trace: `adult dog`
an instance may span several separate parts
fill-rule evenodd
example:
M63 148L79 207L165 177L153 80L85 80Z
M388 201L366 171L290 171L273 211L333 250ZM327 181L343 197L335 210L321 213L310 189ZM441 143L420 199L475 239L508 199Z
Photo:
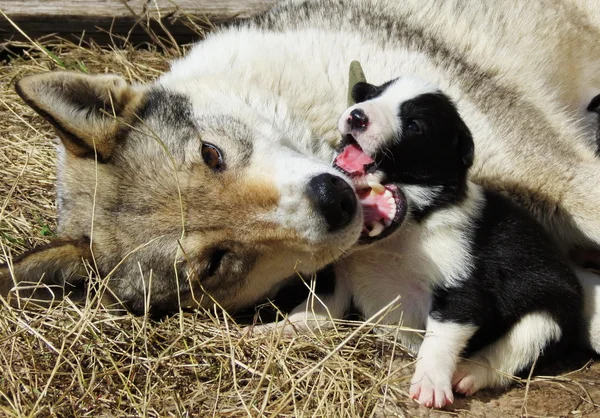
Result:
M20 80L15 87L23 99L54 126L60 138L58 172L59 240L26 254L0 272L0 292L6 296L20 282L40 282L51 287L21 291L27 296L51 298L52 286L76 291L88 276L84 261L108 281L112 295L134 312L176 310L179 306L219 304L230 309L248 306L272 291L294 272L311 273L355 250L368 251L375 281L382 272L394 272L396 261L379 252L377 240L364 249L357 245L363 229L363 216L348 179L330 167L340 137L335 125L346 104L348 63L360 59L370 81L377 84L401 75L415 75L439 87L453 99L473 135L477 152L470 178L487 188L507 194L530 211L549 230L561 251L600 248L600 165L595 154L596 115L585 112L588 103L600 90L600 18L592 2L572 4L566 1L503 2L412 0L404 1L306 0L284 2L262 16L214 31L159 79L148 85L132 85L113 75L93 76L60 72L36 75ZM600 335L600 313L591 314L600 301L599 283L592 279L584 285L593 335Z

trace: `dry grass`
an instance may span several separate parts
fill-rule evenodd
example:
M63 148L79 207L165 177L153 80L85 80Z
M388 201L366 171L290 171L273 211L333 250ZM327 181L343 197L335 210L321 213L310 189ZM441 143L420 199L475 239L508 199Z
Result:
M92 302L85 307L75 306L67 301L51 309L17 310L0 301L0 416L91 416L95 417L156 416L240 417L247 416L300 417L425 416L440 414L419 408L407 398L408 380L412 371L412 361L394 341L393 336L382 336L371 332L371 326L344 324L325 335L283 338L276 334L258 337L243 336L240 327L226 314L219 311L178 314L160 321L129 315L113 315ZM96 73L115 72L132 81L144 81L154 78L168 67L168 62L177 51L167 53L151 49L103 48L93 45L80 46L60 39L47 39L42 45L14 44L10 48L24 48L0 67L0 191L0 244L2 261L46 241L55 227L54 182L55 155L49 126L20 101L13 89L14 81L24 75L61 68ZM533 380L525 391L523 385L504 395L484 393L473 400L459 400L455 409L445 414L468 416L567 415L590 416L599 410L598 365L589 363L583 370L571 375Z

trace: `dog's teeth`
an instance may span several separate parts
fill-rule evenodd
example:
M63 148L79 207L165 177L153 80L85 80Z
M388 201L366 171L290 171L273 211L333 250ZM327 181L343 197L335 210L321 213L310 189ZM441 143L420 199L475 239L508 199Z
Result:
M388 214L388 219L387 217L384 221L385 227L389 227L390 226L392 222L392 218L390 218Z
M393 195L392 194L389 190L385 189L384 196L385 197L391 198L390 197L393 199Z
M385 228L385 227L382 223L378 222L373 222L371 225L371 230L368 235L370 236L368 237L374 237L380 235L381 233Z
M368 181L368 185L371 189L371 194L375 195L376 194L380 194L385 192L386 190L384 186L380 183L375 181Z

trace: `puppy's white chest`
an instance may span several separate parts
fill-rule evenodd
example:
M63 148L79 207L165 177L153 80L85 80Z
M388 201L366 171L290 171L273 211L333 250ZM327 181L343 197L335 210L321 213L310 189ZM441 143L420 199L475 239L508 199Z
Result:
M336 280L345 280L350 288L353 296L353 301L367 319L371 317L384 308L388 307L380 323L405 327L424 331L432 300L432 288L428 269L422 266L430 263L419 241L414 238L415 232L406 230L401 232L403 239L399 240L392 238L368 249L356 252L352 256L336 265ZM416 350L422 339L418 332L399 332L399 337L402 343L411 349ZM380 317L374 320L379 322Z
M336 266L336 280L345 280L352 292L354 302L366 318L370 318L383 308L389 305L381 323L400 326L424 331L432 305L434 286L456 286L469 272L471 264L469 236L460 228L442 226L432 229L425 225L407 225L388 239L368 249L358 251ZM400 341L410 349L416 351L422 341L422 335L416 332L407 331L398 333Z

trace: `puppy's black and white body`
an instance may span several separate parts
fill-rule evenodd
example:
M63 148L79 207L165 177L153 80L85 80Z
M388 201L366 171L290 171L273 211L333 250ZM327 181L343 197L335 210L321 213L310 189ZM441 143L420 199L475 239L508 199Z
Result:
M349 282L354 302L366 316L372 315L400 294L399 309L386 320L427 331L422 344L417 334L403 333L401 337L416 352L418 345L418 360L411 386L411 395L426 405L440 407L452 401L452 385L457 392L469 394L480 388L507 384L507 377L527 371L541 354L546 355L575 340L581 323L583 306L580 285L574 272L561 257L547 233L530 215L503 196L485 190L466 179L475 154L472 137L451 100L446 95L416 80L403 78L378 87L361 83L353 89L357 103L342 115L339 126L342 133L360 145L364 152L374 158L377 170L368 184L395 184L405 193L408 211L405 222L386 240L381 243L378 251L388 257L399 258L399 271L378 273L378 268L368 256L363 259L358 252L338 269L338 274ZM459 355L469 359L459 365Z
M582 321L583 305L581 287L573 270L563 259L548 235L530 215L503 196L487 191L468 180L467 175L473 160L474 148L471 134L451 100L441 92L415 79L401 78L378 87L362 83L355 87L354 96L358 104L346 110L340 119L339 128L350 144L374 159L375 168L353 175L357 194L362 199L364 212L377 212L372 206L383 205L382 214L389 212L388 204L406 207L401 218L373 220L373 228L363 232L363 243L374 235L387 234L387 238L364 247L335 265L336 285L334 294L322 297L313 304L306 303L294 310L287 323L289 332L324 326L328 317L341 317L352 302L366 318L377 317L386 306L383 322L426 331L425 338L418 332L402 331L397 335L404 345L417 354L418 360L410 391L413 398L427 406L441 407L453 401L453 391L469 395L482 388L506 386L513 375L528 371L533 364L576 340ZM335 163L345 171L344 162L339 156ZM394 190L402 191L394 194L395 204L388 193Z

